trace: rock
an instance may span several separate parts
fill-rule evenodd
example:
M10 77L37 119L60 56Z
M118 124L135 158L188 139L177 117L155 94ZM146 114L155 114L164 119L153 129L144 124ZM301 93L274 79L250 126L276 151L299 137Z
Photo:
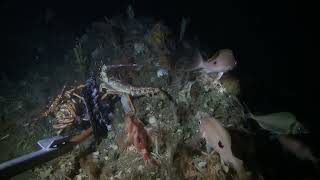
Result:
M143 52L145 48L144 44L142 43L135 43L134 46L135 54L138 54L136 55L143 53Z
M145 110L148 111L150 111L152 107L150 106L152 105L148 104Z
M110 146L113 150L117 150L118 148L118 146L114 144L111 144Z
M207 162L203 161L202 161L198 163L198 167L201 169L203 169L207 167Z
M82 176L80 174L75 176L75 180L82 180Z
M142 172L144 168L144 166L143 165L139 165L138 167L138 171Z
M110 159L108 158L110 157L106 156L104 157L105 161L108 161Z
M92 155L95 156L99 156L99 151L95 151L97 152L93 152Z
M115 138L115 133L116 132L113 131L109 132L107 137L109 138L107 139L111 139L110 140Z
M129 167L127 170L127 173L131 173L132 171L131 167L130 169Z
M160 78L164 76L168 76L168 70L164 69L163 70L162 68L158 70L157 73L157 77Z
M157 120L154 116L151 116L148 121L151 125L152 125L156 124Z
M207 162L201 159L199 159L197 158L193 160L193 164L194 163L196 168L201 172L205 172L207 169Z

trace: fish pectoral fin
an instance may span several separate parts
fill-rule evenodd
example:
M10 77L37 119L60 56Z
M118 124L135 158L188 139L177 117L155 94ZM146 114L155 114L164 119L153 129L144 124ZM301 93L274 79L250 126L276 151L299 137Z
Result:
M225 164L221 157L220 158L220 162L223 170L227 173L229 172L229 166Z
M214 80L216 81L220 80L222 77L224 73L225 72L219 72L217 78Z
M207 144L206 147L207 152L210 156L211 155L215 152L213 147Z

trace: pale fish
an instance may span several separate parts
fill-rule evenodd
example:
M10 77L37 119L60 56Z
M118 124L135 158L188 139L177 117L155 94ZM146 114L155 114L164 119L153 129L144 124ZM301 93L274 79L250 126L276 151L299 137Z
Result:
M210 58L206 61L203 58L198 49L195 52L194 58L193 56L195 62L197 62L195 66L194 64L193 70L195 70L199 69L203 72L208 73L206 74L213 73L218 73L217 81L218 80L223 76L223 74L233 69L237 66L237 61L235 58L233 51L230 49L220 49Z
M285 150L293 154L298 158L302 160L310 160L312 163L317 164L319 160L319 159L315 157L309 147L302 142L292 137L285 135L281 135L276 138L279 140L279 141L284 150Z
M203 112L198 112L196 116L199 121L200 129L201 136L206 139L206 143L208 152L210 148L212 148L219 154L222 161L230 165L236 170L238 174L240 179L246 179L246 173L243 165L243 161L233 155L231 147L231 138L229 133L228 132L219 121L214 118L208 116L208 114Z
M308 132L303 126L296 118L295 115L289 112L279 112L262 115L255 115L249 112L248 117L255 120L262 128L271 132L275 134L297 134L308 133Z
M172 68L177 72L182 71L186 72L191 71L197 71L199 70L207 74L212 73L218 73L218 81L222 76L223 74L234 69L237 65L237 60L232 50L227 48L217 50L214 55L210 58L206 60L204 58L200 52L200 50L187 42L183 42L179 47L176 54L171 63Z

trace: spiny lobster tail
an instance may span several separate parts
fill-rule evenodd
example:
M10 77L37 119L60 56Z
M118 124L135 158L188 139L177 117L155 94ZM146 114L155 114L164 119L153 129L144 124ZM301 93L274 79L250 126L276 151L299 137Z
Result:
M233 167L236 171L238 175L240 180L246 180L247 178L246 172L244 167L243 165L243 161L235 157L234 157L232 161L231 162L231 163Z
M48 110L43 113L42 113L41 117L46 117L51 114L55 112L59 104L61 103L63 95L65 91L66 87L66 85L64 85L64 86L59 94L54 100L52 104L50 105Z

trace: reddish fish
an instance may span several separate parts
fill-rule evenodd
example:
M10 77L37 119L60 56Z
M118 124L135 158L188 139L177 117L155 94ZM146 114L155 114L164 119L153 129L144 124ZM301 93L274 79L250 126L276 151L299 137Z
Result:
M127 146L134 145L136 149L142 153L144 161L153 165L157 164L155 160L151 158L149 151L149 142L151 141L149 136L143 124L139 119L135 117L133 113L127 113L125 116L125 122L127 133L127 141L126 139Z

